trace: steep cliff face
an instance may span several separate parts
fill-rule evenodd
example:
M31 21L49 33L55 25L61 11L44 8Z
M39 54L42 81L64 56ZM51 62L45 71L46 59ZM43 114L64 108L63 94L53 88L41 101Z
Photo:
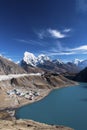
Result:
M0 75L3 74L15 74L26 73L26 72L23 68L11 61L5 58L0 56Z

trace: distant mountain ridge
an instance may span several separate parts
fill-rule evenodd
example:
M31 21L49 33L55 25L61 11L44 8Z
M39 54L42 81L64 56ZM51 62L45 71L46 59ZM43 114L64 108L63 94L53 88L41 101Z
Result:
M75 66L77 66L81 69L79 70L82 70L87 67L87 60L83 60L75 59L73 63L77 65Z
M33 53L27 52L26 53L25 51L24 56L21 62L20 63L20 64L26 71L26 67L28 72L30 69L30 67L34 69L35 67L36 71L38 69L44 70L45 72L45 70L58 73L68 73L66 72L71 73L78 73L80 70L77 65L72 62L65 63L63 62L59 59L52 60L47 56L43 54L40 54L37 58Z
M0 56L0 74L17 74L21 73L19 74L24 73L42 73L47 71L56 73L61 74L63 74L67 76L69 74L76 74L80 72L80 71L86 67L87 67L87 60L82 61L77 59L76 58L74 62L69 62L65 63L59 59L52 60L47 56L43 54L40 54L40 55L36 57L33 53L27 52L25 52L24 55L23 59L18 63L20 64L16 64L10 60L7 59L2 56Z

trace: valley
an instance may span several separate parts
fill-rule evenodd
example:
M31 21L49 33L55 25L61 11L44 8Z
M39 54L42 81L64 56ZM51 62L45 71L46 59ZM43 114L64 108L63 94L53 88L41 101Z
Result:
M3 75L0 76L0 92L1 90L0 99L0 108L9 108L10 105L10 108L14 108L24 105L24 104L33 102L39 100L48 94L52 89L64 87L65 86L77 84L78 83L76 83L65 78L61 75L56 75L56 76L51 74L51 73L44 74L36 73L32 73L30 74L26 74ZM3 103L2 101L3 98Z
M72 130L72 129L67 127L61 126L52 126L40 123L35 122L30 120L16 120L14 117L15 111L13 111L17 108L27 104L35 102L42 99L43 98L49 94L53 89L60 88L65 86L65 87L69 85L74 85L78 83L76 83L68 80L62 76L59 75L55 76L49 73L49 74L44 75L38 74L29 74L11 75L4 75L0 76L0 111L0 119L3 119L1 120L0 121L0 129L2 130L6 129L11 130L11 129L16 130L22 129L20 130L29 130L27 129L34 130L39 130L44 129L51 130L49 129L60 130ZM31 94L33 98L29 98L31 97ZM36 92L36 96L35 94ZM30 93L30 97L29 95Z
M26 126L25 124L29 122L30 122L30 121L23 121L25 120L18 121L20 120L17 121L14 116L15 112L15 108L16 109L25 105L28 104L39 101L40 100L47 96L52 90L64 87L78 85L78 83L67 78L69 76L74 76L81 70L77 69L76 65L69 63L66 64L58 60L56 61L52 61L47 57L46 57L43 55L39 56L38 65L35 65L37 62L36 58L31 54L27 52L27 58L26 58L26 54L23 62L23 59L21 63L22 64L16 64L13 62L8 60L8 59L1 57L0 58L0 112L0 119L5 120L12 120L10 121L6 121L10 123L9 124L8 129L10 130L11 124L12 122L15 128L14 120L16 122L18 130L20 122L23 122L24 125L21 127L25 127ZM58 126L46 126L47 129L50 130L50 128L56 129L59 130L72 130L69 128ZM38 130L45 127L45 123L43 126L41 123L40 129L38 123L34 126L34 124L32 126L31 123L30 124L30 130L34 129L37 127ZM4 123L2 120L2 125L4 125ZM36 123L32 121L31 121L32 123ZM29 60L27 62L26 59ZM32 65L31 63L32 61Z
M49 73L44 74L36 73L32 73L30 74L21 74L1 75L0 78L0 114L0 119L2 119L0 122L0 128L3 130L3 126L10 130L13 129L19 130L19 128L24 129L22 130L26 129L27 130L29 126L29 129L32 130L37 130L44 129L51 130L49 129L60 130L73 130L69 128L68 127L60 126L53 126L42 124L40 124L36 122L25 120L15 120L14 116L15 112L14 110L17 108L27 104L35 102L42 99L43 98L49 94L53 89L60 88L65 86L78 84L65 78L61 75L57 75ZM5 121L7 120L12 120L10 121ZM20 124L22 123L22 125ZM14 129L13 127L14 125ZM9 125L6 125L7 124ZM20 126L21 125L21 128Z

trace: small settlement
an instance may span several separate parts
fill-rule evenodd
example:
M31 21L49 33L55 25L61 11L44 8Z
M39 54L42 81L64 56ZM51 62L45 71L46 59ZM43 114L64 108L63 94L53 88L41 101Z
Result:
M14 96L15 95L21 97L23 97L27 99L31 100L35 99L33 98L40 95L40 93L39 92L30 90L31 91L25 91L18 89L15 88L12 90L7 91L7 94L10 96Z

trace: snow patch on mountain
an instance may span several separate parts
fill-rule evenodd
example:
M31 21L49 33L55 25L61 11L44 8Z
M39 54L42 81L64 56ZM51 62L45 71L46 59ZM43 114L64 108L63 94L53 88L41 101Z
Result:
M25 64L29 64L33 66L36 66L37 60L37 59L34 54L29 52L25 52L24 55L23 61L27 63Z
M55 59L57 60L53 60L53 63L58 64L65 64L59 59Z
M51 61L51 59L47 56L43 54L40 54L37 58L39 64L42 64L46 61Z

